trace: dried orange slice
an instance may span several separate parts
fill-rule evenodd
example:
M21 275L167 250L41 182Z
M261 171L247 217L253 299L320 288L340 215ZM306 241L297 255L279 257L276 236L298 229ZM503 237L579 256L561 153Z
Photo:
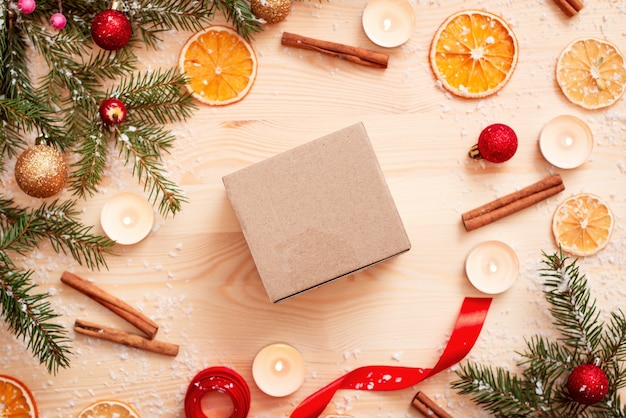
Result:
M38 418L38 413L35 401L33 396L29 389L19 380L9 376L4 375L0 375L0 417L29 418Z
M430 64L435 75L445 89L458 96L469 98L479 98L491 95L499 91L511 78L518 61L518 41L509 25L501 17L488 12L476 10L468 10L455 13L446 19L439 27L432 40L430 52Z
M139 415L131 406L124 402L116 400L102 400L94 403L85 408L79 413L77 418L139 418Z
M608 205L599 198L591 194L583 193L568 198L556 209L553 219L553 232L556 242L566 252L579 256L587 256L595 254L606 246L611 235L614 223L614 217Z
M244 98L250 91L257 74L257 62L256 55L251 45L233 29L221 26L211 26L191 36L183 46L179 60L179 68L188 78L187 88L198 101L210 105L225 105L237 102Z
M556 69L556 79L564 94L570 101L586 109L598 109L610 106L621 97L626 89L626 66L624 57L616 46L609 42L594 38L581 38L570 43L561 53L558 59Z

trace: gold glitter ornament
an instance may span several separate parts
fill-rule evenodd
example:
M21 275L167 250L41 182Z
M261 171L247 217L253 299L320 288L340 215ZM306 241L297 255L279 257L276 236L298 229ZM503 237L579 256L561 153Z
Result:
M55 147L37 142L37 144L27 149L17 159L14 172L18 186L28 195L39 198L44 198L49 197L61 191L65 186L68 175L68 169L61 153Z
M255 16L264 20L268 23L276 23L285 19L289 13L291 8L291 0L251 0L251 9Z

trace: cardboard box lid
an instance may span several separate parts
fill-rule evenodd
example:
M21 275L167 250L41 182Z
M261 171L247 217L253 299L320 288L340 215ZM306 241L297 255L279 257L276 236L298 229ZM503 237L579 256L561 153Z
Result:
M359 123L300 146L223 177L223 182L268 295L274 303L352 273L409 250L410 243L363 124Z

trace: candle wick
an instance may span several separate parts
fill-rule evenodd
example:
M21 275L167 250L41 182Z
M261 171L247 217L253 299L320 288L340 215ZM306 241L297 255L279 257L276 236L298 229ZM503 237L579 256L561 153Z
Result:
M384 31L389 31L392 25L392 24L391 20L387 18L388 19L385 19L383 23L384 29Z
M564 141L566 146L572 146L574 142L573 138L569 136L567 136Z
M123 224L127 226L131 224L132 222L132 217L128 216L126 216L122 218L122 220Z
M496 273L498 269L498 268L497 264L494 262L490 262L489 265L489 269L491 273Z
M282 361L283 360L278 360L275 364L275 370L278 372L282 371L284 369L284 365Z

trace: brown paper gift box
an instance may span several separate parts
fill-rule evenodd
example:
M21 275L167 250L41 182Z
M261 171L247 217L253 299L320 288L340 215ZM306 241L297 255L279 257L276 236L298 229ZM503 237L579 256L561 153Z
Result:
M353 273L410 250L410 243L402 222L363 124L359 123L330 134L223 177L225 187L265 288L271 300L277 302Z

